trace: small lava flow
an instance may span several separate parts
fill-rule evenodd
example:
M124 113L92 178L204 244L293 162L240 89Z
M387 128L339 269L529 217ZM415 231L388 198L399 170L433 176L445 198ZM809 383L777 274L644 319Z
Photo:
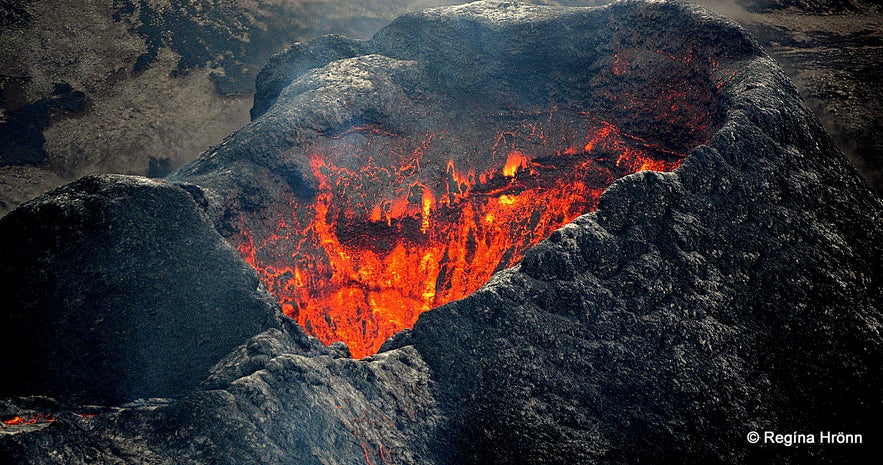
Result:
M31 425L43 423L51 423L55 421L55 417L50 414L45 414L39 413L29 418L17 416L5 419L1 421L3 426L16 426Z
M691 49L683 56L652 49L625 50L610 56L606 70L594 79L591 103L578 107L461 115L449 118L436 132L424 129L402 136L380 124L353 124L303 146L299 169L313 192L309 195L293 195L260 212L242 213L232 242L280 302L284 312L325 343L344 341L355 358L371 355L394 333L412 327L421 313L474 292L497 271L516 264L524 252L573 219L594 209L603 190L618 178L643 170L668 171L675 169L694 146L704 143L714 125L717 94L729 77L714 77L718 63L700 57Z

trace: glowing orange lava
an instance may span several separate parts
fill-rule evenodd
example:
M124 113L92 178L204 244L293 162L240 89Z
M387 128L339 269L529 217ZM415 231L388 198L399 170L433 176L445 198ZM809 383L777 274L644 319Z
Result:
M609 122L594 122L581 139L548 153L532 153L518 140L545 139L543 127L500 133L484 169L457 166L454 160L435 166L423 157L425 149L445 136L431 134L398 157L398 167L382 166L369 156L362 160L358 147L345 145L318 148L309 155L309 170L317 185L315 198L305 204L293 199L289 214L276 219L274 230L257 239L244 216L238 248L244 259L258 270L263 281L282 304L283 311L324 342L345 341L355 358L370 355L393 333L412 326L420 313L474 292L496 271L511 266L520 259L522 253L574 218L594 208L603 189L618 177L646 169L667 171L676 168L684 155L668 153L636 137L624 134ZM364 135L359 144L378 144L396 136L353 128Z
M691 43L668 43L662 48L618 34L613 37L614 52L590 80L591 94L575 105L525 110L499 109L490 114L478 113L468 104L448 113L444 97L413 102L402 118L412 120L400 131L373 124L354 124L299 146L289 157L309 187L255 212L240 213L241 223L231 225L238 232L230 238L245 259L256 268L266 287L280 300L284 312L325 343L345 341L355 358L373 354L389 336L413 325L421 312L470 294L486 283L493 273L517 263L524 252L573 219L594 209L603 190L617 178L643 170L669 171L677 167L691 149L707 141L722 116L717 94L734 75L721 72L718 61L702 54ZM620 24L622 32L632 26Z
M55 419L52 415L46 414L38 414L28 419L18 416L16 416L10 419L1 421L4 426L11 426L30 425L40 423L51 423L55 421Z

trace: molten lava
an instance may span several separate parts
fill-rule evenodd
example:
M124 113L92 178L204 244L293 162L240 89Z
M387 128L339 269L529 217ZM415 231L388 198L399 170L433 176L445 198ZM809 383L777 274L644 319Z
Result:
M244 223L238 249L282 303L283 311L324 342L345 341L356 358L374 353L391 334L412 326L420 313L472 293L487 281L494 272L515 264L525 251L568 222L594 208L602 191L616 178L645 169L667 171L676 168L685 154L672 154L619 130L610 122L596 122L580 141L550 153L534 153L515 147L497 155L502 146L531 145L518 143L522 131L505 132L497 136L489 166L480 172L473 167L458 167L453 160L447 161L436 177L422 175L433 170L423 158L425 147L442 136L430 135L393 169L380 166L370 157L352 164L360 169L346 167L346 159L359 156L356 148L341 145L310 155L309 169L317 184L316 195L308 208L293 206L291 214L277 219L275 231L258 241Z
M54 415L46 414L38 414L28 419L18 416L6 420L2 420L2 424L5 426L14 426L29 425L41 423L51 423L55 421Z
M310 141L289 156L308 187L261 210L243 213L232 239L245 259L257 269L266 287L280 300L284 312L325 343L345 341L356 358L373 354L390 335L413 325L421 312L471 294L486 282L494 272L517 263L523 252L578 216L594 209L603 190L617 178L643 170L669 171L675 168L692 148L706 141L719 118L716 95L729 78L719 75L717 61L702 57L690 44L670 45L672 50L659 50L646 43L634 43L614 36L615 53L591 82L591 95L574 105L529 111L498 110L488 115L461 101L453 105L426 98L403 112L409 120L401 134L379 124L354 124Z

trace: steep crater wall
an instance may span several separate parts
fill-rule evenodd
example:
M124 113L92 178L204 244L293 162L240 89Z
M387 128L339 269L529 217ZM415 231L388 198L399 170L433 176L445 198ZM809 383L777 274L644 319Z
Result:
M558 9L500 2L435 10L401 17L367 42L331 36L297 46L276 58L260 75L253 123L173 177L178 182L197 184L213 207L220 228L254 267L288 314L326 343L343 340L358 358L373 353L393 333L411 326L421 312L468 295L486 282L493 273L516 263L525 251L568 222L594 208L602 191L614 180L640 170L674 170L692 148L707 141L723 120L726 103L720 91L735 74L737 64L758 51L735 27L714 30L692 23L693 35L665 28L671 16L644 17L623 9L584 8Z

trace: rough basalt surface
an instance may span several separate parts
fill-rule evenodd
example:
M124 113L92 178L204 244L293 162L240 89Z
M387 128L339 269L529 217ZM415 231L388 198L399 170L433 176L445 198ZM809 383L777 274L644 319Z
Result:
M357 0L344 3L331 0L63 0L5 0L0 3L0 211L1 216L26 201L89 173L120 173L162 177L189 162L230 133L247 124L256 75L268 57L291 44L331 32L357 37L368 37L401 13L452 3L444 0Z
M598 209L565 226L471 296L423 314L412 331L399 334L377 356L352 361L341 346L322 347L289 322L280 322L245 343L216 365L202 387L174 400L100 409L31 398L5 399L2 413L25 415L41 410L56 413L56 422L18 430L7 428L0 438L0 459L10 463L477 463L740 463L853 463L873 452L875 425L883 410L879 386L883 380L881 320L883 261L883 204L854 173L778 67L734 25L684 3L627 1L602 9L534 9L507 2L484 2L407 16L380 33L375 41L394 36L386 56L355 57L363 74L332 74L353 69L338 62L340 47L328 52L329 64L281 88L263 116L178 176L185 186L224 235L230 233L234 211L259 212L274 195L310 187L298 171L283 168L286 155L354 109L395 121L394 87L361 86L393 75L405 82L413 69L436 70L423 75L461 89L495 74L494 66L467 67L477 51L518 43L544 25L567 29L574 40L592 40L607 25L629 24L651 40L665 42L687 34L726 65L718 99L723 116L713 135L671 173L641 172L617 181L602 195ZM863 446L748 444L748 431L817 434L824 431L864 434ZM448 36L464 54L459 62L433 62ZM121 251L111 262L144 260L143 252ZM338 107L320 78L341 84ZM409 39L428 44L419 56L407 57ZM144 283L169 284L162 276L148 275ZM126 208L142 222L160 221ZM125 206L141 197L121 195ZM459 40L468 28L475 41ZM433 33L437 42L421 41Z
M166 182L134 177L104 175L87 177L25 204L0 220L0 281L5 285L0 297L0 337L8 346L0 359L0 392L4 395L49 395L65 401L124 402L138 398L179 396L196 388L216 362L252 336L279 324L278 306L261 288L257 277L218 234L187 192Z
M881 407L880 203L850 171L818 125L799 104L785 78L764 58L757 58L733 84L728 122L706 146L698 147L674 173L643 172L612 185L596 211L559 230L525 257L520 265L499 275L472 296L423 315L407 342L415 346L431 368L442 401L453 414L455 463L519 463L525 456L538 463L837 463L862 449L813 446L790 449L777 445L751 445L742 439L748 431L872 431Z

